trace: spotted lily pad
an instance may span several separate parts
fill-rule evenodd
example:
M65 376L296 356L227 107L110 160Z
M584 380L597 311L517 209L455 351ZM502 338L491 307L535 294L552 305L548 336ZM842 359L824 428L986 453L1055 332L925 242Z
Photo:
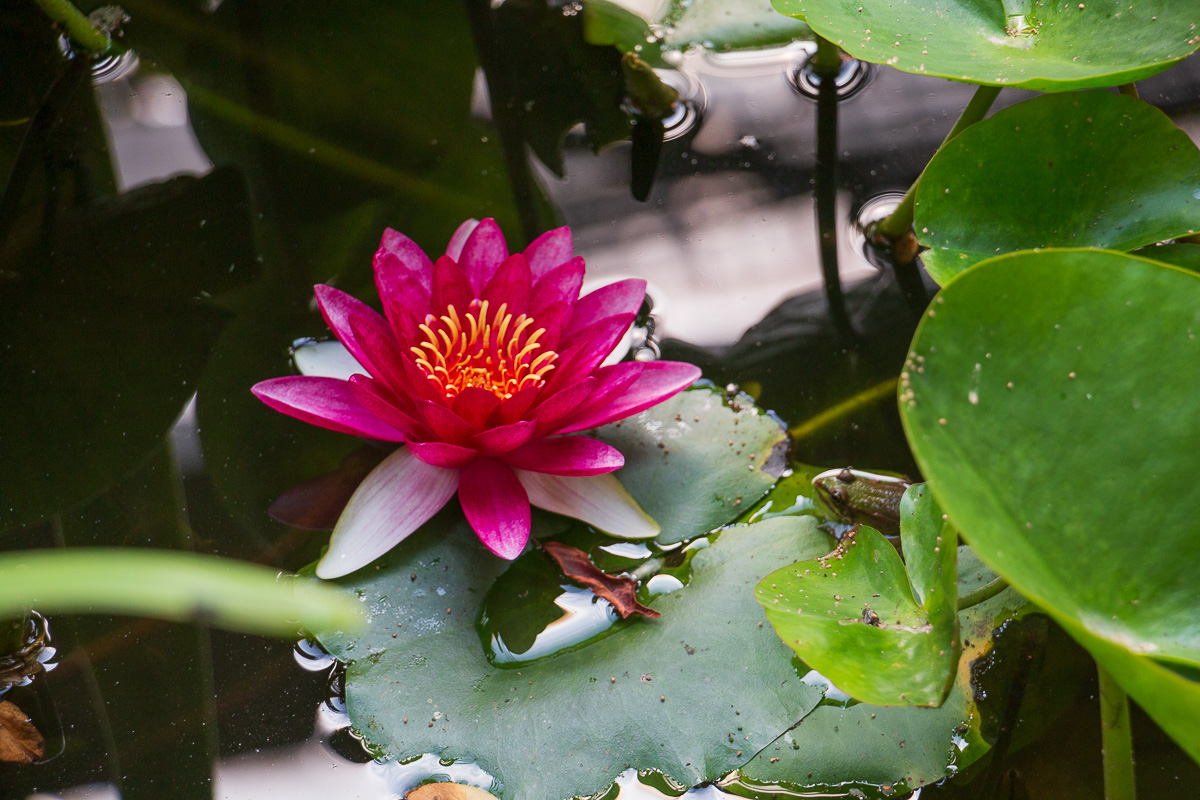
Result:
M1045 0L948 0L936 4L898 0L773 0L774 7L782 14L805 19L816 32L858 59L893 66L904 71L978 83L1050 91L1109 86L1143 79L1166 69L1200 47L1200 32L1194 6L1178 0L1088 0L1084 2L1049 2Z
M1200 758L1200 683L1194 679L1200 666L1200 527L1194 510L1200 506L1200 420L1193 401L1200 372L1200 275L1139 257L1110 252L1068 250L1014 253L983 262L946 285L918 330L902 385L902 417L917 460L940 504L980 557L1059 622L1193 758Z
M908 564L904 563L891 543L871 527L862 527L845 534L835 551L818 559L797 563L765 577L755 594L781 639L805 661L853 698L878 705L940 706L951 688L958 651L956 596L956 533L943 521L941 511L925 486L910 487L901 503L901 533Z
M357 729L389 755L403 757L426 753L475 761L503 784L502 798L563 798L600 791L629 765L657 769L685 785L718 778L746 762L816 706L822 691L801 682L789 651L762 620L750 588L769 571L828 551L832 543L811 518L790 518L731 528L694 558L690 585L650 601L662 619L638 618L592 645L517 669L499 669L487 661L475 625L485 590L509 563L483 555L461 514L446 510L376 564L344 580L359 592L371 617L366 632L356 639L326 633L321 642L337 657L350 661L346 676L347 708ZM525 558L545 558L532 551Z
M776 419L750 403L747 397L729 399L714 389L697 387L632 417L597 430L593 435L622 451L626 465L616 474L634 498L664 528L657 541L668 545L704 534L739 517L770 489L786 466L786 433Z
M1200 230L1200 149L1159 110L1133 98L1100 91L1034 97L974 125L943 147L929 164L918 188L914 225L921 243L931 248L921 256L931 275L942 284L974 263L1004 252L1043 247L1096 247L1125 251Z

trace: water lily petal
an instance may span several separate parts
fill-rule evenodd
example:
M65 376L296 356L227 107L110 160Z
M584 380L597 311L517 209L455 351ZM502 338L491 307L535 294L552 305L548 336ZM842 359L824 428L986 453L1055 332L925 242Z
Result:
M480 293L480 299L489 301L491 309L498 309L502 303L507 305L507 311L515 316L529 311L531 280L529 268L524 256L518 253L505 259Z
M407 236L390 228L386 228L373 261L376 285L381 297L386 297L394 280L399 277L412 277L418 280L427 296L431 288L432 262L422 249Z
M610 474L583 477L567 477L516 469L516 476L526 491L530 503L543 509L581 520L613 536L630 539L652 538L661 532L660 526L646 514L615 477Z
M591 392L581 401L569 407L565 407L556 416L548 409L543 412L540 408L537 416L542 436L558 432L560 427L571 424L575 420L585 418L610 403L639 377L647 364L643 362L632 361L601 368L586 380L593 382ZM570 383L560 394L571 392L576 383Z
M406 274L399 274L388 277L390 285L378 289L385 314L400 341L409 341L420 336L417 326L429 314L433 311L431 292L425 288L417 277ZM433 269L431 264L430 274L424 277L431 280ZM377 283L381 282L377 275Z
M288 376L263 381L252 387L252 392L271 408L306 422L328 429L373 439L398 442L405 441L403 433L373 415L356 400L347 381L331 378L300 376Z
M601 441L583 436L562 436L534 440L504 455L502 460L514 468L563 476L590 476L608 473L624 466L624 456L615 448Z
M560 429L561 434L589 429L630 416L654 405L686 388L700 378L700 369L694 365L682 362L663 361L646 363L642 372L632 384L608 403L577 418Z
M472 446L490 455L497 455L506 453L528 442L535 432L535 423L528 421L520 421L513 424L491 428L472 437L471 442Z
M403 361L399 347L390 329L371 324L371 320L357 314L351 316L347 322L355 338L365 350L373 355L375 362L372 375L386 385L403 400L397 406L411 412L413 406L409 396L407 376L401 367Z
M638 279L627 279L603 286L581 297L575 307L569 327L573 331L581 330L605 318L622 314L637 314L644 300L646 289L646 281Z
M535 285L530 302L530 313L538 322L539 326L546 326L541 317L544 311L553 303L563 303L572 308L579 297L579 293L582 286L585 270L584 260L580 257L575 257L556 268L545 276Z
M461 468L477 459L479 453L473 449L442 442L409 442L407 446L411 449L414 455L423 462L432 466L456 469Z
M460 260L463 248L468 238L475 228L479 225L479 221L473 218L470 218L463 222L452 236L447 246L445 255L456 261Z
M524 254L529 264L535 283L565 262L572 258L573 250L572 235L568 227L564 226L541 234L525 249Z
M318 284L314 289L320 311L330 329L347 348L359 363L366 367L369 372L376 374L375 357L357 338L350 325L350 318L361 317L364 325L369 324L381 329L387 330L387 323L380 315L364 303L344 292L328 285Z
M461 313L468 307L475 294L463 270L450 258L444 256L435 261L432 297L432 305L438 315L443 313L447 306L452 305Z
M437 440L459 444L464 444L476 431L468 422L448 408L435 401L419 400L415 405L422 419L433 431Z
M459 471L431 466L419 460L405 447L401 447L376 467L359 486L350 499L333 532L328 550L317 565L316 574L325 580L340 577L371 563L416 530L445 505L458 487Z
M488 390L478 387L466 387L453 399L452 410L477 432L484 429L489 418L492 414L501 404L501 399Z
M508 248L500 228L493 219L488 218L481 221L468 236L458 261L467 277L477 297L492 278L501 264L509 255Z
M350 388L355 400L374 416L403 433L406 440L425 440L433 435L431 430L419 420L413 417L403 405L408 399L402 399L381 382L363 375L353 375L349 381Z
M588 399L599 383L595 377L589 376L581 380L571 383L546 398L536 409L534 417L538 425L538 433L542 435L555 432L562 421Z
M574 347L570 358L564 357L557 365L564 375L577 373L588 374L595 370L620 343L635 319L635 314L625 313L604 318L582 330L573 331L570 337L570 346Z
M459 485L459 499L468 521L483 544L497 556L510 560L515 559L523 550L530 534L531 510L525 489L510 467L491 458L480 458L462 470Z

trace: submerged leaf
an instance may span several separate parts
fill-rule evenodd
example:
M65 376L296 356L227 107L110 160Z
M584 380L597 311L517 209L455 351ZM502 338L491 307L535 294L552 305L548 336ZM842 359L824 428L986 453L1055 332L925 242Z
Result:
M30 719L18 706L4 699L0 704L0 762L29 764L39 760L45 755L45 739Z
M483 790L467 785L448 782L426 784L413 789L405 795L405 800L495 800L495 796Z
M661 613L643 604L636 598L637 582L630 577L610 575L597 568L583 551L557 542L542 542L542 548L555 560L566 577L593 590L596 595L609 601L622 619L637 614L652 618L660 617Z

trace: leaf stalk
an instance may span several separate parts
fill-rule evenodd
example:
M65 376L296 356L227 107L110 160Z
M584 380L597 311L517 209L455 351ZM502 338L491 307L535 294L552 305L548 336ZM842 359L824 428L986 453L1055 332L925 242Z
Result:
M1101 713L1103 766L1105 793L1105 800L1136 800L1134 761L1128 699L1126 693L1108 672L1098 665L1100 709Z

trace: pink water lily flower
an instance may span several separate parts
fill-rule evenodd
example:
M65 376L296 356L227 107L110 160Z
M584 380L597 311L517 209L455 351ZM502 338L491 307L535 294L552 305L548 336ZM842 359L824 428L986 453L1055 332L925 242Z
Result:
M595 438L572 434L622 419L658 403L692 384L700 376L696 366L675 361L602 363L635 319L646 292L643 280L622 280L580 297L585 261L573 255L571 233L564 227L541 235L522 253L511 254L496 222L466 221L452 237L445 255L432 262L411 239L387 229L374 259L375 280L385 316L347 294L324 284L314 287L326 323L362 368L347 379L312 376L276 377L253 386L254 393L272 408L312 424L360 436L403 444L363 481L342 515L316 573L323 578L339 577L365 566L407 537L457 494L467 520L486 548L509 560L521 554L530 534L531 505L576 518L624 539L652 537L660 530L610 473L624 465L622 453Z

